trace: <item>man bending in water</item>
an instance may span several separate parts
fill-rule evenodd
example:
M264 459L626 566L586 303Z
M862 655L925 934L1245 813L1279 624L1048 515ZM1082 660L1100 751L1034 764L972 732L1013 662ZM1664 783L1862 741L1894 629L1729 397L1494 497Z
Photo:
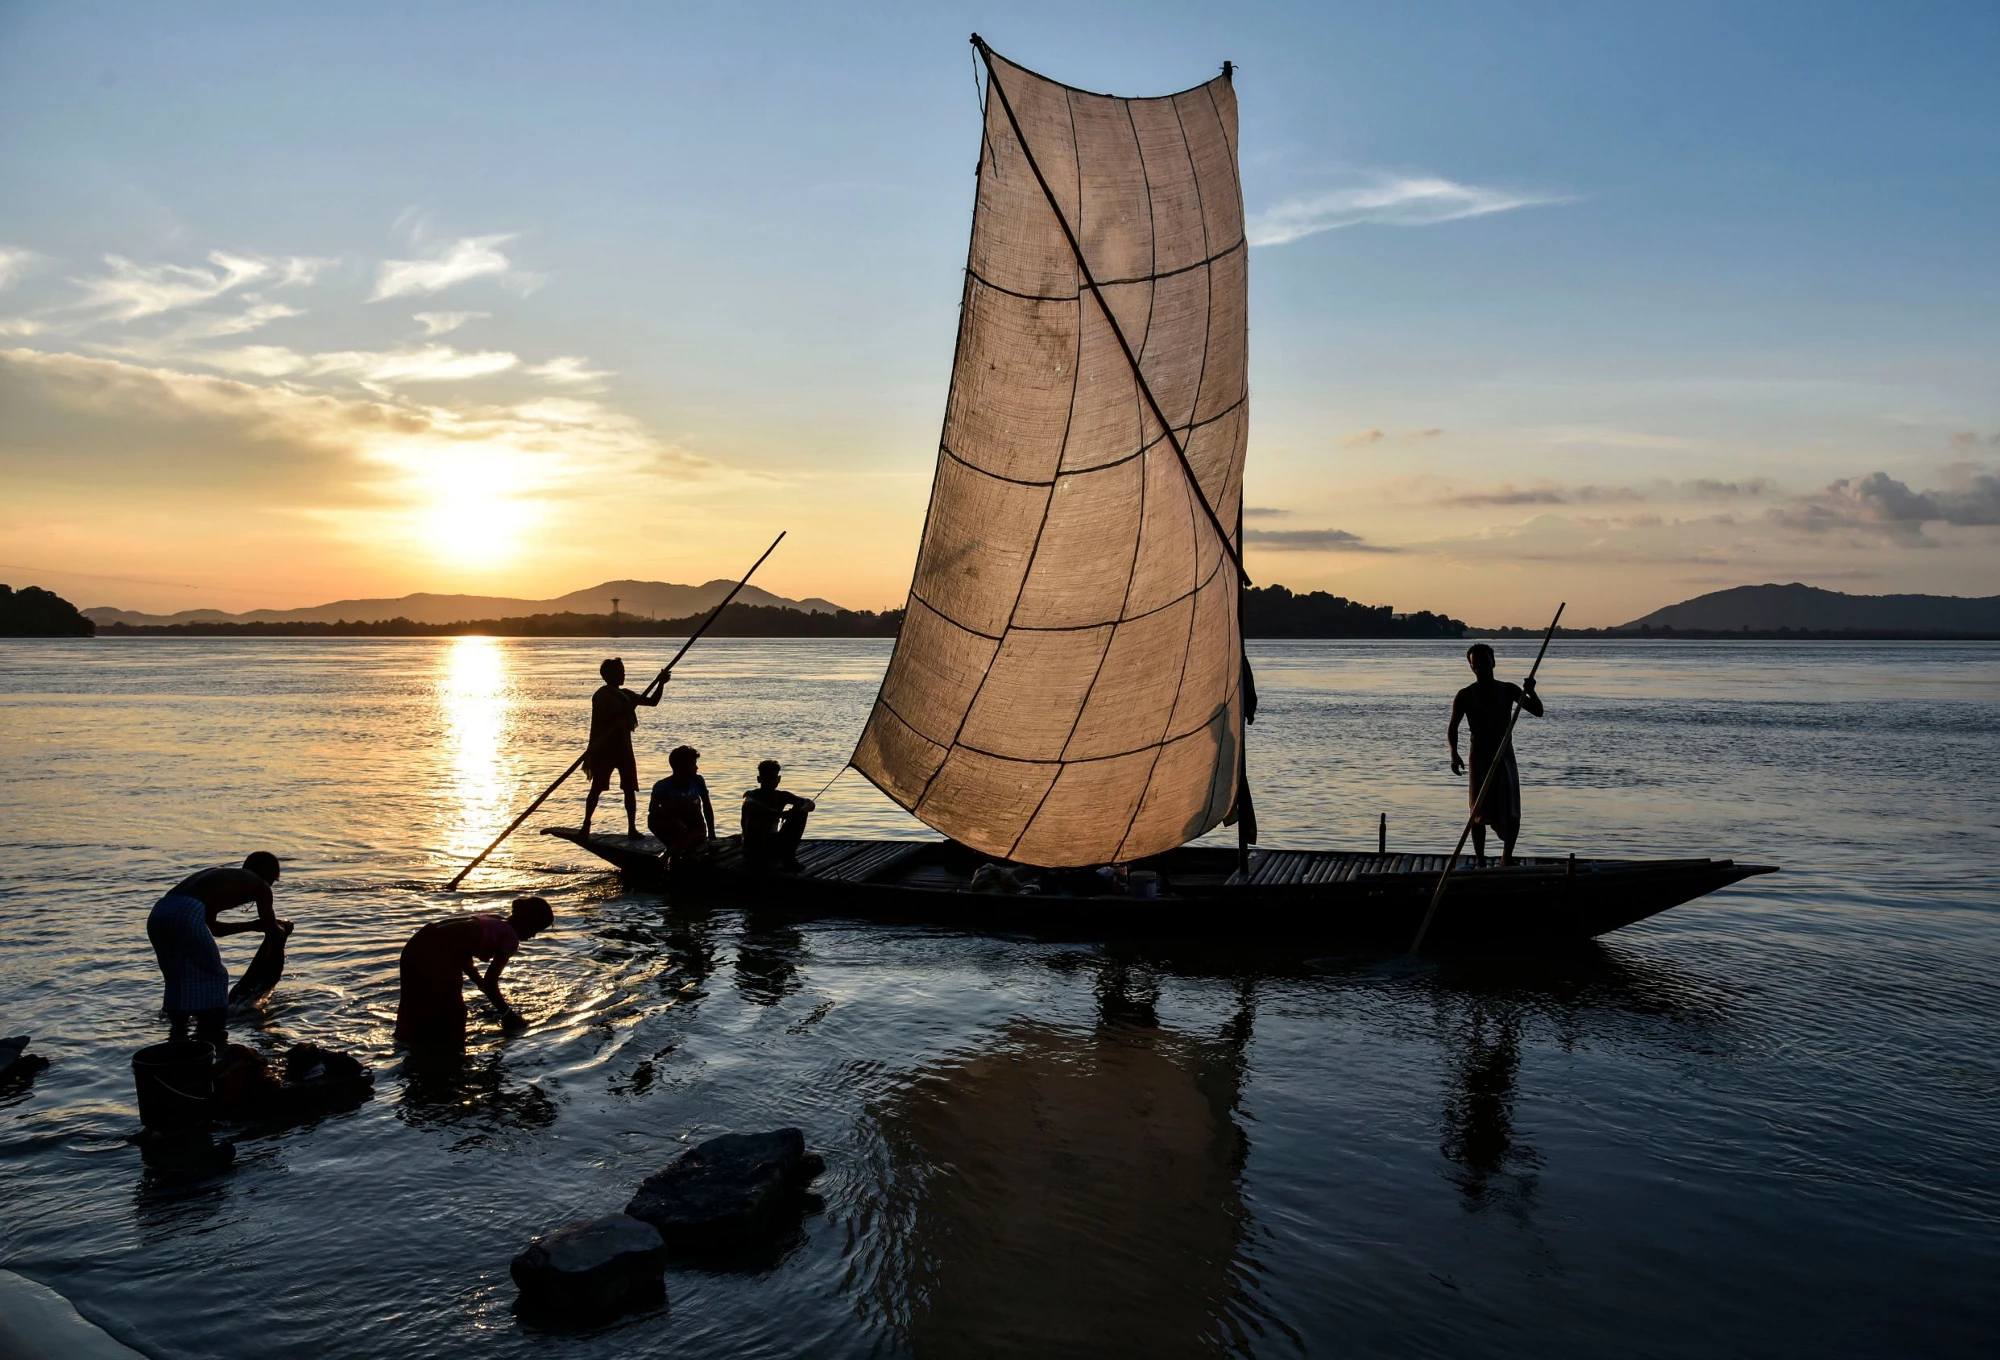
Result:
M776 760L765 760L757 766L757 787L745 792L741 813L745 864L754 869L798 870L796 852L802 838L808 815L816 809L813 801L778 788L782 768Z
M503 969L524 941L551 927L553 911L543 897L516 898L506 919L494 914L459 915L421 927L406 944L400 958L396 1038L406 1043L461 1045L465 1042L467 1014L462 992L463 981L469 979L498 1009L503 1029L512 1030L526 1026L523 1017L505 1000L499 985ZM475 964L476 959L491 960L483 976Z
M604 684L592 695L590 733L584 763L590 779L581 833L587 836L601 794L607 789L613 771L619 774L628 822L628 835L636 837L636 792L638 783L632 737L637 722L636 707L657 705L670 675L665 671L641 694L623 688L626 672L622 658L608 658L599 665Z
M220 1045L224 1034L230 980L221 960L215 937L251 931L291 931L291 923L275 917L272 890L281 875L277 857L261 850L248 856L240 868L220 867L202 870L183 879L154 905L148 917L147 932L164 979L164 1008L169 1014L172 1039L185 1038L192 1018L199 1038ZM254 903L258 912L255 920L223 922L218 919L220 912Z
M1471 730L1471 765L1469 788L1475 856L1481 865L1485 864L1487 827L1493 827L1502 841L1502 866L1511 865L1521 822L1521 802L1518 772L1511 740L1502 748L1513 705L1518 702L1525 711L1540 718L1545 712L1531 676L1521 687L1494 679L1495 655L1490 645L1479 643L1468 649L1467 660L1477 679L1457 693L1454 701L1448 731L1453 774L1467 772L1458 745L1461 719ZM1501 765L1482 806L1478 796L1497 755Z

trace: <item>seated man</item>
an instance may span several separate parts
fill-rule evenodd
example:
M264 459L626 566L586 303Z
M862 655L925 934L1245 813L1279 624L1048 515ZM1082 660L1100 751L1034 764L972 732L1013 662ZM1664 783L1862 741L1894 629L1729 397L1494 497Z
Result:
M758 786L745 792L742 808L742 823L745 864L752 869L798 871L796 855L810 813L815 810L815 803L777 787L782 766L774 760L764 760L757 768Z
M666 858L671 860L685 856L703 848L715 837L715 821L708 788L698 772L699 751L683 744L670 752L669 763L672 774L653 786L647 822L648 829L662 844Z

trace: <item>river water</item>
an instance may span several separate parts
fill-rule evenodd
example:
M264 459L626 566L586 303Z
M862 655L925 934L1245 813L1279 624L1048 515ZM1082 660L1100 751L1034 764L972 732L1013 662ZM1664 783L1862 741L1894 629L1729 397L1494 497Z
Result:
M466 639L97 640L0 642L0 1033L30 1033L53 1065L25 1091L0 1092L0 1266L48 1283L125 1342L156 1356L1126 1354L1652 1356L1992 1355L2000 1323L2000 646L1561 642L1543 673L1549 717L1522 722L1528 853L1736 856L1785 868L1565 955L1422 962L1264 950L1218 921L1212 945L1162 951L779 919L756 905L704 913L630 893L567 844L524 831L456 896L439 886L579 748L600 641ZM164 1034L144 915L186 870L260 848L287 859L279 909L298 923L288 975L259 1019L231 1036L274 1053L301 1039L354 1051L379 1071L376 1097L357 1111L242 1140L228 1175L179 1183L142 1166L128 1055ZM1249 754L1267 844L1370 848L1382 813L1393 849L1447 849L1464 809L1441 739L1464 662L1451 643L1253 643L1264 703ZM704 1135L796 1123L828 1161L823 1206L781 1256L748 1271L670 1271L668 1307L583 1336L538 1333L512 1318L508 1259L538 1231L622 1206L640 1180ZM815 791L843 761L887 660L886 642L703 641L638 734L643 778L658 777L671 744L693 742L726 810L762 756L783 759L792 790ZM510 966L508 987L535 1025L502 1041L478 1004L464 1066L410 1075L391 1040L398 947L421 922L530 888L553 900L559 923ZM909 834L916 825L850 772L821 804L820 832ZM626 643L635 676L665 658L663 642ZM574 824L582 790L551 802L547 824ZM1530 648L1505 645L1501 673L1519 675ZM234 971L257 937L222 941Z

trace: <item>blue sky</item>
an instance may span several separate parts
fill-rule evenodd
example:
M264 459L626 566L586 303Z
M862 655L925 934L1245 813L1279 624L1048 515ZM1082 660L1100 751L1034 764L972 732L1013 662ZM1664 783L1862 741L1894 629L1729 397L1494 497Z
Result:
M1729 583L1798 579L1858 591L2000 592L2000 250L2000 11L1989 4L1838 5L168 6L0 3L0 473L0 579L48 583L83 603L237 608L421 589L550 595L613 576L707 580L791 527L771 588L877 607L901 603L920 524L947 382L979 127L970 30L1024 64L1085 87L1132 94L1182 89L1237 61L1252 282L1252 574L1488 623L1533 621L1564 597L1582 622L1612 622Z

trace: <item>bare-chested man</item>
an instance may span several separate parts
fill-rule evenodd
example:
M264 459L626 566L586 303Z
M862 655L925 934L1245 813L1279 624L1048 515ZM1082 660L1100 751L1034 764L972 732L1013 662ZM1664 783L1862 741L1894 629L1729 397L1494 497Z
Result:
M637 771L631 736L637 724L637 706L657 706L670 675L665 670L640 694L623 688L627 672L621 658L608 658L599 665L604 684L593 694L590 729L584 764L590 780L581 832L587 836L601 795L608 787L613 771L619 775L628 822L628 836L637 837L636 812Z
M221 960L215 937L251 931L291 931L291 922L275 917L272 890L281 875L277 857L261 850L248 856L240 868L219 867L201 870L183 879L157 902L148 916L147 931L164 978L164 1008L169 1013L173 1038L185 1038L191 1017L201 1038L219 1043L224 1030L230 980ZM224 910L255 903L256 919L224 922L217 919Z
M1515 702L1533 716L1543 716L1544 708L1530 676L1521 687L1494 679L1495 655L1490 645L1479 643L1468 649L1467 660L1477 679L1457 693L1452 709L1448 733L1453 774L1467 772L1458 746L1460 721L1465 721L1471 730L1471 765L1468 798L1474 814L1472 832L1476 857L1482 865L1485 860L1487 827L1493 827L1502 841L1502 865L1511 865L1521 822L1521 800L1517 766L1511 741L1501 750ZM1502 763L1482 806L1478 796L1497 754Z

